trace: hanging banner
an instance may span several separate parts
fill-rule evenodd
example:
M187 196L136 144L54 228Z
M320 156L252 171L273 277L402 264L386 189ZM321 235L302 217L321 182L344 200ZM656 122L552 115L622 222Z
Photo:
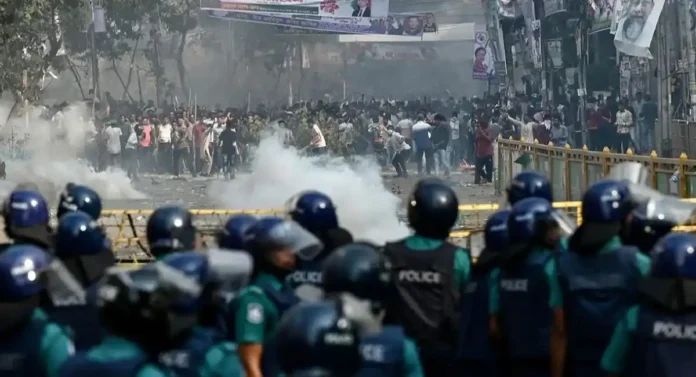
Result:
M622 0L588 0L590 5L589 15L591 23L589 33L594 33L610 29L615 12L615 5Z
M376 34L393 35L418 35L418 25L422 25L422 33L433 33L437 32L438 28L433 12L432 13L416 14L412 15L404 14L391 14L384 18L380 18L377 25L374 17L369 20L371 26L375 25L372 29ZM285 34L333 34L334 32L318 30L298 29L300 28L279 26L278 33ZM312 18L298 15L293 17L307 19L314 19ZM411 17L413 16L418 17L417 23ZM410 22L414 26L407 26ZM328 23L333 20L327 20ZM417 34L409 34L414 32Z
M566 5L564 0L543 0L544 8L544 13L545 17L548 17L558 13L565 12L566 10Z
M634 0L622 5L622 12L618 15L616 32L614 38L614 44L617 50L627 55L632 56L648 58L652 58L649 49L661 12L664 6L664 0Z
M472 76L474 80L487 80L490 78L495 77L495 65L492 57L493 55L489 41L488 34L487 32L476 32L474 43L474 62Z
M388 17L389 0L323 0L319 1L313 0L200 0L200 6L202 10L218 10L223 9L233 11L260 12L264 13L285 14L297 14L310 15L324 17L338 17L342 18L361 17L369 18L372 17Z
M350 34L384 34L410 36L421 36L427 23L428 15L408 15L390 16L383 18L346 18L324 17L313 17L300 15L227 11L219 10L215 11L208 11L208 16L219 19L265 24L323 32Z

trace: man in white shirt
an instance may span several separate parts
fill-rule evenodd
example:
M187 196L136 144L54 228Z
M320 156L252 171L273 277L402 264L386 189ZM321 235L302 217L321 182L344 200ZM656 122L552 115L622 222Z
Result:
M325 154L327 149L326 147L326 143L325 139L321 130L317 124L313 122L309 122L311 128L311 132L312 138L309 147L312 155L318 155Z
M461 160L460 155L460 124L458 116L460 115L456 111L452 113L452 116L449 122L450 132L450 141L447 147L447 156L449 156L450 161L453 165L456 168Z
M106 142L107 151L109 155L109 166L114 167L118 165L120 161L121 149L121 142L120 138L122 134L122 130L113 123L108 123L104 131L103 130Z
M165 117L162 124L157 125L157 160L160 174L164 174L166 173L173 174L172 163L173 159L172 154L172 137L173 127L169 119Z

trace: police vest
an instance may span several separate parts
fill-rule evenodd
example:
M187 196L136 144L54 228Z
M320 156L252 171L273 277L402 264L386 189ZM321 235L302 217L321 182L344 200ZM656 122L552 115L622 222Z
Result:
M285 280L294 288L307 284L316 286L320 286L322 282L322 275L321 271L323 258L306 261L298 258L298 264L295 270Z
M147 357L144 353L139 353L136 357L124 359L112 360L95 360L91 359L87 356L87 352L83 351L78 353L64 362L59 371L58 377L136 377L139 371L147 365L149 361Z
M211 348L221 339L215 331L216 330L200 327L196 327L181 346L163 353L159 357L160 364L167 367L178 377L198 377L200 368L204 363L207 352Z
M468 283L465 290L462 295L461 303L460 324L460 337L458 349L459 358L467 360L489 360L493 359L493 353L489 339L488 311L489 305L489 277L490 271L482 271L478 272L474 272L472 281Z
M86 291L86 302L53 302L49 300L43 307L44 311L48 314L51 319L62 327L70 329L75 345L76 350L86 350L102 342L105 333L100 323L98 309L96 304L99 283L94 283Z
M558 262L559 279L563 293L563 303L567 326L569 363L572 369L572 361L588 361L598 365L616 327L628 308L635 303L637 283L641 278L636 266L637 248L624 246L607 253L588 255L570 251L559 255Z
M45 366L41 361L41 357L40 353L42 340L45 333L48 322L42 319L37 319L33 318L25 324L15 329L10 329L5 332L0 334L0 376L5 377L41 377L46 376Z
M507 340L507 347L511 358L519 360L544 359L550 357L549 345L550 341L550 331L552 320L552 314L548 304L550 291L544 270L546 263L553 258L551 252L532 252L516 265L501 267L499 284L500 300L500 315Z
M626 361L627 370L624 376L629 377L677 377L693 375L696 368L696 313L677 314L665 312L645 306L640 306L637 326L629 356Z
M387 304L387 315L386 322L401 325L408 336L415 340L419 347L426 348L444 344L452 348L456 347L459 303L459 290L454 281L454 255L459 249L454 245L444 241L439 248L432 250L410 250L404 240L396 243L388 243L384 250L392 265L392 280L396 287L395 295Z
M398 326L385 326L380 333L366 336L361 339L360 345L360 349L362 361L362 367L355 377L402 377L404 374L404 349L405 335L403 329Z

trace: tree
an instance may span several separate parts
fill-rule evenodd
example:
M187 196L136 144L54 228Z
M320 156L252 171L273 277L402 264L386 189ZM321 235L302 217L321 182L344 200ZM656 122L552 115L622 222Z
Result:
M183 54L187 44L187 38L190 31L197 27L198 23L197 18L200 2L199 0L165 0L159 6L158 13L163 25L169 33L176 34L179 38L175 56L181 89L186 100L189 101L189 87L186 81L186 69L183 60Z

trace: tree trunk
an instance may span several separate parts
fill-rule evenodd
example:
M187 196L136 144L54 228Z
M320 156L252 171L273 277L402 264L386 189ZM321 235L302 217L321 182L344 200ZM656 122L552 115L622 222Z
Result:
M86 96L85 96L83 88L81 84L80 77L78 72L71 60L66 56L65 58L70 69L74 77L79 89L81 93L81 97L85 100L86 100Z
M187 103L189 102L189 90L188 86L186 82L186 70L183 59L183 55L186 44L186 39L188 30L180 32L180 39L179 44L176 55L177 68L180 82L180 87L183 92L184 97Z
M136 102L134 100L128 91L128 88L122 77L119 72L114 59L112 59L112 67L119 81L123 87L124 91L132 102Z

